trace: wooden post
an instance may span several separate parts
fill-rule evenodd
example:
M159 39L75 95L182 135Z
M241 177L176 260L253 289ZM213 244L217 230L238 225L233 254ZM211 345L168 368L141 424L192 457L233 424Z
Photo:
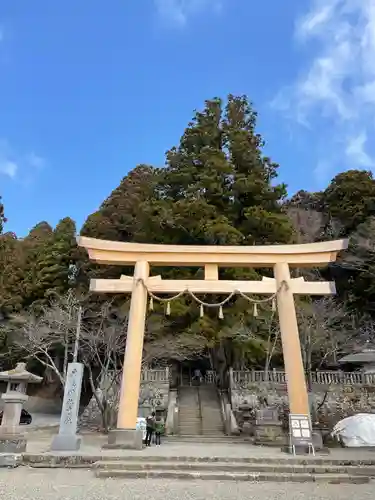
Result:
M274 271L277 284L277 289L281 288L277 296L278 312L284 360L285 371L286 373L290 413L295 414L310 415L309 409L308 396L302 358L297 319L293 294L290 284L290 274L288 262L278 263L274 266ZM281 286L284 281L287 285Z
M135 265L130 309L123 369L117 424L117 429L135 430L138 416L138 405L140 386L144 334L148 294L146 289L140 279L146 280L149 275L149 264L145 261L139 261Z

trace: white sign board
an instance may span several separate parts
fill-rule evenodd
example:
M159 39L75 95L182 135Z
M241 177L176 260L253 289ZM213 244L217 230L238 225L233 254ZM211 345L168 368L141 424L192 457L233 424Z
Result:
M138 417L137 419L136 428L138 430L142 430L143 434L143 440L147 439L146 438L146 418L142 417Z
M290 443L294 450L296 446L311 447L313 450L312 433L312 429L310 417L308 415L294 414L289 414L289 421Z

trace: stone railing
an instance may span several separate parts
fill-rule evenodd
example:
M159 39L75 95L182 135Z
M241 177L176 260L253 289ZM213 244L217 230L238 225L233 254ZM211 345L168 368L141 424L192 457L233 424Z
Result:
M169 383L169 367L162 369L146 369L142 370L141 377L141 382L146 383L144 382L148 382Z
M203 378L204 383L207 384L216 384L217 379L217 375L215 371L211 370L208 370L205 374Z
M375 373L350 372L332 371L318 371L309 373L313 384L326 385L375 385ZM271 370L267 372L263 371L234 371L230 370L230 384L232 388L246 384L268 383L275 384L286 384L286 375L284 371Z

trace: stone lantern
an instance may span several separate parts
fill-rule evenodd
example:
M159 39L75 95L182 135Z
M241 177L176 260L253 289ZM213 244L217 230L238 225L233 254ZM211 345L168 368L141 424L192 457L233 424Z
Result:
M252 422L251 422L253 415L253 410L247 400L245 400L239 405L238 409L241 415L242 425L242 433L246 435L251 435L252 433Z
M20 421L23 405L28 399L26 392L28 383L40 383L42 378L31 373L26 370L26 363L18 363L14 369L8 371L0 372L0 381L4 381L8 382L6 391L1 397L4 403L4 407L2 421L0 427L0 453L20 453L26 450L26 440L23 434L20 430Z

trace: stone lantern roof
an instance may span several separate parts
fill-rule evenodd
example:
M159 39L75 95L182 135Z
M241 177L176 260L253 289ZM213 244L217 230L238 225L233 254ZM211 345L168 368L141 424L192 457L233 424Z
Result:
M7 371L0 372L0 381L24 382L31 383L39 383L42 381L43 377L38 376L31 373L26 370L26 363L21 362L17 364L15 368Z

